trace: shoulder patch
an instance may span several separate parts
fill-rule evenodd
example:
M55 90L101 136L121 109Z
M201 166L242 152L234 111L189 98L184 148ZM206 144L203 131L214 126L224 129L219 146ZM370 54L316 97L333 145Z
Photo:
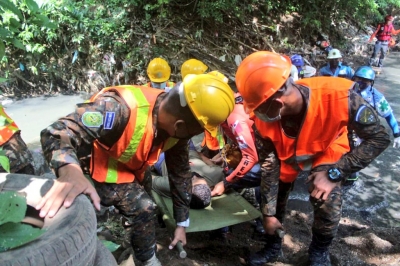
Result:
M362 105L358 110L356 116L355 121L361 124L368 125L373 124L377 122L377 118L373 111L373 110L370 106Z
M103 115L99 112L85 112L82 116L82 118L81 119L83 124L87 127L100 127L103 123Z
M115 112L106 112L106 115L104 121L104 129L112 129L113 124L115 117Z

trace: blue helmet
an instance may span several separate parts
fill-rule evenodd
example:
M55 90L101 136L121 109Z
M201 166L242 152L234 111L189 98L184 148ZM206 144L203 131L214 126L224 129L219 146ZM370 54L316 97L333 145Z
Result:
M296 66L296 67L300 67L304 66L304 61L301 55L296 54L294 55L293 55L290 57L292 64Z
M375 77L375 73L373 69L371 67L367 66L360 66L355 72L354 76L357 77L366 79L374 81Z

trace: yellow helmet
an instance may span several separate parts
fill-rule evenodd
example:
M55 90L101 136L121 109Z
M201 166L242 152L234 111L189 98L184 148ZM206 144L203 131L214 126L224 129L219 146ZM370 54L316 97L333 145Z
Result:
M188 74L179 87L180 102L182 107L188 105L195 117L202 127L206 130L214 137L216 137L219 125L226 120L229 115L233 110L235 105L233 92L229 85L220 78L209 74L202 74L198 75Z
M161 83L166 81L170 78L171 70L170 66L168 64L164 59L160 58L153 58L155 59L151 60L147 68L147 72L149 79L153 82Z
M228 83L229 80L228 79L225 75L220 72L215 70L216 71L212 71L208 73L207 74L215 76L222 80L223 82Z
M206 72L208 68L204 63L196 59L189 59L183 63L181 67L181 71L182 79L184 79L186 75L191 74L202 74Z

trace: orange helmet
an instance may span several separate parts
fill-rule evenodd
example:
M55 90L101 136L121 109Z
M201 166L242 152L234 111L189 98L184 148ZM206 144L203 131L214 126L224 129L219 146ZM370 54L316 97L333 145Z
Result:
M250 113L282 87L290 75L291 68L291 64L290 60L287 56L283 56L279 54L267 51L260 51L252 54L245 58L239 66L235 76L237 88L243 97L246 113Z

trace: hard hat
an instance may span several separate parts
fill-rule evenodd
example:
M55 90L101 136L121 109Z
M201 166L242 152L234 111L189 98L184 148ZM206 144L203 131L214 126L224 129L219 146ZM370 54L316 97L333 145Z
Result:
M337 49L333 49L331 50L330 50L328 54L327 59L335 59L342 58L342 56L339 50Z
M261 104L279 90L289 77L291 69L291 63L289 59L279 54L267 51L260 51L252 54L245 58L239 66L235 76L237 88L243 97L245 110L249 114Z
M219 124L226 120L229 115L233 110L235 104L233 92L229 85L218 77L208 74L202 74L198 75L188 74L179 87L180 102L182 107L188 105L190 109L201 126L206 130L214 137L216 137Z
M153 58L155 59L151 60L147 68L147 73L149 78L152 82L161 83L166 81L170 78L171 70L170 66L168 64L164 59L160 58Z
M208 73L207 74L215 76L221 79L223 82L228 83L229 80L228 79L225 75L218 71L212 71Z
M393 21L394 19L394 17L390 15L388 15L385 17L385 21Z
M295 54L296 55L292 55L290 59L291 59L292 64L298 67L300 67L304 66L304 61L301 55Z
M181 67L181 71L182 79L184 79L187 74L203 74L208 68L204 63L196 59L189 59L183 63Z
M361 66L355 71L354 76L355 77L363 78L365 79L372 80L372 82L375 78L375 73L373 69L371 67L367 66Z

